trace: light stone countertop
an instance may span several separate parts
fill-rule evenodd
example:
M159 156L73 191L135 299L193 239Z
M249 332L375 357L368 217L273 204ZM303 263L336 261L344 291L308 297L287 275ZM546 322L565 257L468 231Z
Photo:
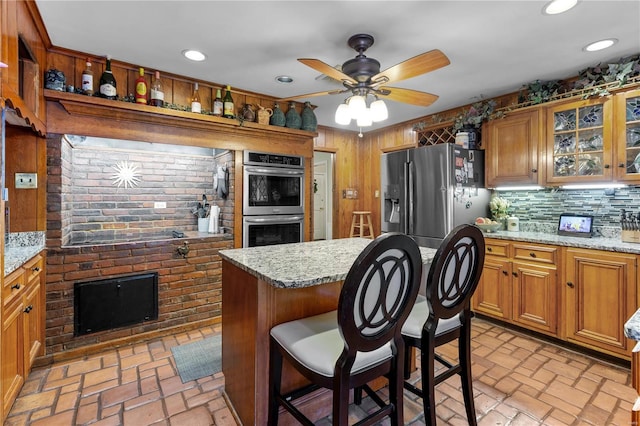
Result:
M635 340L640 342L640 310L639 308L625 324L624 327L624 331L627 338Z
M275 287L282 288L300 288L344 280L349 270L357 257L372 240L361 238L338 239L237 249L222 250L218 253L224 259L243 270ZM436 253L435 249L420 247L424 265L429 265Z
M26 232L24 233L11 233L5 242L4 265L4 276L8 275L17 269L27 261L42 251L45 247L45 232Z

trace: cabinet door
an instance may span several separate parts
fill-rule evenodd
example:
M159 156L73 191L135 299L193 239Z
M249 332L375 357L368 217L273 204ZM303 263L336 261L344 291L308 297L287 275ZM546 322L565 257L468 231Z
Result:
M576 101L554 106L547 109L546 124L546 157L547 164L546 181L550 183L566 183L603 182L612 180L612 114L611 101L608 97L603 99Z
M610 352L630 356L631 342L624 335L624 324L636 309L636 255L577 249L566 249L566 283L564 287L566 296L566 331L568 340Z
M614 141L616 149L616 179L629 182L640 182L640 89L628 92L622 93L615 95L614 116L615 116L614 133Z
M8 413L24 382L24 361L22 340L23 332L22 309L23 309L22 298L15 298L10 304L3 306L2 333L0 338L1 342L2 359L1 374L1 383L3 407L4 414Z
M529 328L555 334L557 330L557 301L558 297L556 269L527 263L513 262L512 266L513 274L513 321Z
M24 360L27 372L37 356L40 355L43 348L43 329L41 317L43 311L43 307L41 301L41 288L40 278L36 276L36 279L29 283L27 293L25 294L23 310L24 324Z
M511 263L504 259L486 255L482 274L481 278L472 298L472 307L474 311L493 317L500 319L507 320L511 319L511 288L510 283L511 267Z
M526 111L509 114L504 118L490 121L482 130L486 135L486 179L488 187L513 184L519 185L539 183L538 146L540 135L540 109Z

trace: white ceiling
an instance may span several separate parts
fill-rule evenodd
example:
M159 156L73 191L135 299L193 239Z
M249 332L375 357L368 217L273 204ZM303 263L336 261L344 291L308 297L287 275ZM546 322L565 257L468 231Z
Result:
M358 33L372 34L376 43L364 54L378 60L385 69L416 55L437 48L449 57L451 64L433 72L392 84L397 87L414 89L439 95L439 99L429 107L419 107L388 101L389 119L364 131L432 114L475 101L517 91L526 82L572 77L584 68L640 52L640 1L582 1L568 13L552 16L541 13L545 1L207 1L36 0L53 45L102 56L110 54L114 59L140 65L150 70L173 73L283 98L290 96L340 88L339 83L318 79L319 73L298 62L296 58L317 58L334 67L356 56L356 52L347 45L347 38ZM339 127L333 120L336 106L343 101L343 94L311 98L320 125L358 130L355 125ZM620 41L611 48L592 54L581 49L590 42L612 37ZM187 61L180 53L185 49L198 49L209 57L204 63ZM274 77L285 74L295 79L289 86L276 82Z

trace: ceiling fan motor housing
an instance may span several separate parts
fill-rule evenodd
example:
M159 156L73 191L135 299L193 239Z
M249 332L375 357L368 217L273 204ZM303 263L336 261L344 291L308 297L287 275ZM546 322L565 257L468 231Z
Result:
M356 57L345 62L342 66L342 72L349 76L360 83L367 82L372 76L377 75L380 71L380 63L376 60L372 58L367 58L363 53L374 43L374 39L371 35L365 34L356 34L349 38L348 45L359 53Z

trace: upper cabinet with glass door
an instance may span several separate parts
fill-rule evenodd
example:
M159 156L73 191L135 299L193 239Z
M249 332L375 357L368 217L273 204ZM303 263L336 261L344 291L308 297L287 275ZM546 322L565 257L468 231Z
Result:
M613 177L612 126L612 100L608 97L595 100L584 100L565 103L547 108L547 128L546 149L547 165L546 182L553 184L599 182L611 181Z
M614 138L616 149L616 176L617 180L622 181L629 182L633 181L640 182L640 89L614 95L615 100L614 111L615 117Z

